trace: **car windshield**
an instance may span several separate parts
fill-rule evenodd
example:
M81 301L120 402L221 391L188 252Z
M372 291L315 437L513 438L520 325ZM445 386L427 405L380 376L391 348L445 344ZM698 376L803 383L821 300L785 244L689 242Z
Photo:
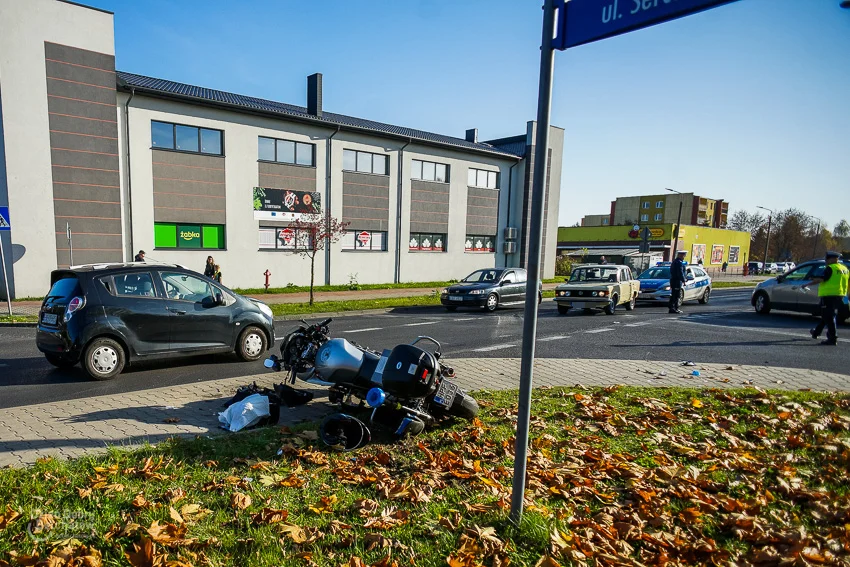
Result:
M670 279L670 268L666 267L655 267L647 270L640 274L638 278L639 280L652 279Z
M609 268L603 267L589 267L574 269L570 277L570 282L602 282L617 281L618 267L613 267Z
M483 270L478 270L472 273L461 281L469 283L488 282L497 282L499 281L504 270L492 269L481 269Z

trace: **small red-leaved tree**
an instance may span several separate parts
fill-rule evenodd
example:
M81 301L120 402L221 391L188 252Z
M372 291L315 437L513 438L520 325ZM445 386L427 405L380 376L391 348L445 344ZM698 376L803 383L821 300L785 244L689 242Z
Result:
M331 243L338 242L344 235L349 224L329 215L318 214L302 214L300 218L289 225L288 229L281 230L281 237L293 239L293 253L310 259L310 284L309 303L312 307L314 301L314 288L315 260L318 253L323 250Z

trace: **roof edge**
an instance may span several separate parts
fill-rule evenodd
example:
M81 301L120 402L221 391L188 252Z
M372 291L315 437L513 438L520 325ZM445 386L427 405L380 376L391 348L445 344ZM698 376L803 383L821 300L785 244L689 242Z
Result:
M100 12L114 16L114 12L107 10L84 4L70 0L57 0L57 1L68 4Z

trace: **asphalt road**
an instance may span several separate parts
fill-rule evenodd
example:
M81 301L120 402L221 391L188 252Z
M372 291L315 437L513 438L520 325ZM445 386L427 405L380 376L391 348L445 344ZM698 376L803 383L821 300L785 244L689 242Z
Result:
M685 304L685 315L669 315L664 305L641 305L630 313L620 308L615 315L573 313L560 317L552 300L544 300L539 314L537 356L543 358L578 358L672 360L797 367L849 374L850 334L848 327L839 327L839 334L844 334L837 347L822 347L807 334L816 319L801 314L773 313L767 317L755 314L749 304L751 288L715 290L709 305ZM54 369L34 347L34 328L0 328L0 408L118 393L267 372L261 362L241 363L233 356L218 355L135 365L111 382L93 382L78 368L67 371ZM499 357L521 357L522 309L504 309L492 314L471 310L449 313L438 306L385 314L340 317L331 324L332 334L381 350L412 339L419 335L430 335L441 341L445 358ZM276 331L280 338L292 326L291 322L280 322Z

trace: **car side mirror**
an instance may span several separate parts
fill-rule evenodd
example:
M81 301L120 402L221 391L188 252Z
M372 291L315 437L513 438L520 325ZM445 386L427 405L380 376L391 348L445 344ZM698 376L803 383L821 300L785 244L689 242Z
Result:
M511 280L504 280L500 282L500 286L502 286L509 285L513 283Z
M777 282L783 282L786 278L784 274L781 274L776 277Z

